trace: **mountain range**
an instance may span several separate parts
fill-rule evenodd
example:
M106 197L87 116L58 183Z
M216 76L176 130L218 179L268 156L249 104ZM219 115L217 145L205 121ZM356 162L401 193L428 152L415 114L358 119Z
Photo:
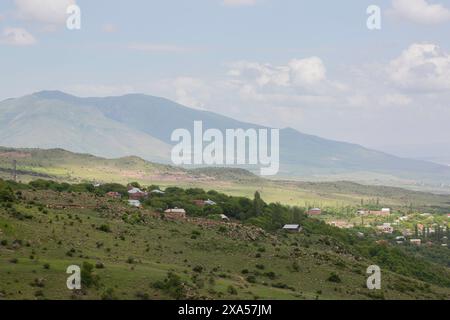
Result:
M60 148L79 153L86 153L108 158L114 158L134 155L150 161L170 163L170 153L173 143L170 139L173 131L178 128L192 129L194 120L202 120L204 129L215 128L220 130L235 129L264 128L262 126L244 122L211 112L193 109L163 98L140 94L132 94L114 97L78 97L58 91L43 91L29 95L0 102L0 146L19 148ZM416 184L428 183L433 184L450 183L450 167L429 162L398 157L354 144L330 140L302 133L291 128L280 129L280 168L279 177L298 179L333 179L361 181L401 181Z

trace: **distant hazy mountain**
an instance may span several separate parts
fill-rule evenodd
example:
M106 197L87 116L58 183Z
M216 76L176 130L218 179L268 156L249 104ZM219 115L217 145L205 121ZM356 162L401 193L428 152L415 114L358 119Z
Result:
M0 102L0 145L12 147L59 148L106 157L118 157L136 155L148 160L168 163L171 145L170 137L173 130L179 128L192 129L194 120L202 120L205 128L215 128L223 130L230 128L261 128L260 126L242 122L214 113L191 109L166 99L138 94L101 98L81 98L56 91L44 91L32 95ZM280 177L305 177L328 178L333 177L354 180L383 179L400 179L430 182L450 182L450 167L428 162L401 158L365 148L358 145L328 140L301 133L293 129L287 128L280 131L280 150L281 164Z

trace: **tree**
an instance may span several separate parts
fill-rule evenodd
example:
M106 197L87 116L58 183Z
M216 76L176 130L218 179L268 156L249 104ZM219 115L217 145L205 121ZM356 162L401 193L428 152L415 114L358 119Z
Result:
M12 189L7 183L2 180L0 180L0 202L11 202L15 201L15 197L14 193Z
M262 211L264 204L264 203L261 198L260 194L257 190L254 195L253 206L254 215L256 216L260 216L262 215Z

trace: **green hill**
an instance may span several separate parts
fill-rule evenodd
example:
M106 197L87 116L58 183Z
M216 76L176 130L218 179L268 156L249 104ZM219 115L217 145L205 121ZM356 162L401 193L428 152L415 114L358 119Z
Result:
M408 207L412 206L426 212L450 212L450 204L447 195L413 191L392 187L364 185L351 182L340 181L334 182L307 182L272 180L263 179L246 170L235 168L200 168L190 170L146 161L137 157L127 157L116 159L99 158L91 155L74 153L60 149L43 150L39 149L17 149L0 147L0 178L11 179L12 175L12 161L17 160L18 180L26 182L40 178L64 182L77 183L81 182L98 183L107 183L112 182L125 184L136 181L146 185L157 184L162 186L195 187L217 190L231 195L252 197L255 190L259 190L267 201L293 205L305 206L334 207L359 206L361 201L368 202L377 201L391 207Z
M186 220L169 219L149 207L134 210L120 200L111 199L96 191L83 191L80 186L61 185L63 191L54 191L42 184L12 185L17 198L12 204L2 194L0 210L0 299L270 299L450 299L450 271L444 266L387 245L378 245L372 236L361 240L353 232L336 229L316 220L297 216L304 229L300 233L292 234L276 230L266 231L250 224L242 224L237 220L227 223L203 217L190 217ZM366 288L366 268L374 263L382 267L382 290L372 291ZM82 290L74 292L66 288L66 268L71 265L82 266ZM195 197L193 191L172 189L159 199L164 202L165 197ZM208 196L220 201L225 196L211 192ZM0 181L0 190L5 190L4 183Z

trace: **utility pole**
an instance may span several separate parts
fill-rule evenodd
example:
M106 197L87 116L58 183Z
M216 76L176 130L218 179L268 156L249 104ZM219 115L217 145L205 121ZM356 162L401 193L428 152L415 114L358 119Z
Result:
M14 159L13 162L13 181L17 182L17 160Z

